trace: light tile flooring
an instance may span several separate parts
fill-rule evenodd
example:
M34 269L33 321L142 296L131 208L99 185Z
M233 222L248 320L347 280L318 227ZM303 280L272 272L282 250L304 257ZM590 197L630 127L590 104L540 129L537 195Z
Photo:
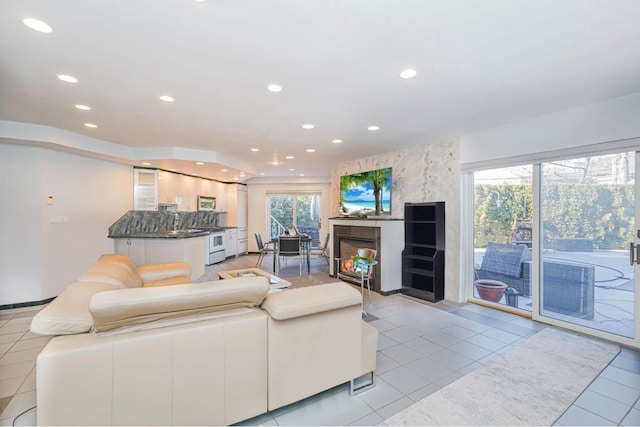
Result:
M385 297L374 293L372 305L367 304L367 311L379 319L369 322L380 331L377 364L377 386L373 389L350 397L346 383L315 396L244 422L239 425L376 425L392 415L465 375L546 326L521 317L471 304L429 303L397 294ZM557 421L556 425L640 425L640 351L624 349ZM0 311L0 425L11 425L17 415L35 405L35 358L49 339L28 332L30 320L40 307ZM247 256L207 268L207 275L213 278L220 269L251 267L255 262L256 256ZM35 425L35 409L24 414L16 421L16 425ZM321 274L327 263L313 263L312 275ZM285 277L296 283L294 275Z

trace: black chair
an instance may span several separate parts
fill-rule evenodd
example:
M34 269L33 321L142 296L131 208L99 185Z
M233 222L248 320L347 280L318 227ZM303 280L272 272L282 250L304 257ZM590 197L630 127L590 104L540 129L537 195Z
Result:
M280 265L280 261L281 257L293 257L297 256L299 259L299 274L302 275L302 270L303 256L304 252L302 247L301 242L300 236L292 237L282 237L282 236L278 238L276 270L276 275L280 274L279 273Z
M264 259L265 255L269 253L273 254L274 252L273 242L269 242L266 244L264 244L260 233L256 233L255 236L257 244L259 251L259 256L255 267L260 267Z

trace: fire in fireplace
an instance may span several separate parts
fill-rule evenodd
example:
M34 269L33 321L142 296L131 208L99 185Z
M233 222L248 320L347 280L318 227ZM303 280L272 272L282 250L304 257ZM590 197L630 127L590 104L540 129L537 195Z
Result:
M377 259L381 260L380 251L380 227L365 227L359 226L355 227L340 225L334 225L334 252L336 258L350 258L357 255L357 249L362 248L375 249L377 252ZM374 268L373 276L370 284L371 290L380 292L381 288L378 278L380 277L380 262ZM350 267L348 263L352 263L351 259L347 259L340 262L345 263L340 266L340 270L345 271Z

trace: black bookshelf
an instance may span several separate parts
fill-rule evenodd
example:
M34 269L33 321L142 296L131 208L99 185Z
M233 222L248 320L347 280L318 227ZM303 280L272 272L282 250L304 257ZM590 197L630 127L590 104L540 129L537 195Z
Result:
M445 202L433 202L431 203L405 203L404 213L405 223L405 248L402 254L402 287L401 292L408 295L434 302L444 299L445 233Z

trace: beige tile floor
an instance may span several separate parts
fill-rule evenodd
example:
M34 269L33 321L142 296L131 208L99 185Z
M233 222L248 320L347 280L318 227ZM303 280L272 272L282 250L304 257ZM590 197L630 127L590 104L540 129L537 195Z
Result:
M0 425L11 425L15 417L23 411L36 405L35 360L40 351L48 342L51 338L34 334L29 331L29 327L32 317L43 307L27 307L0 311ZM24 423L35 425L35 410L23 415L19 420Z
M355 396L349 396L346 384L239 424L246 425L376 425L392 415L465 375L546 326L517 316L476 305L443 302L432 304L397 294L385 297L374 293L373 304L367 304L367 311L378 319L370 322L380 331L377 359L377 387ZM16 425L36 425L36 409L28 410L36 405L35 358L50 338L29 333L30 319L43 307L31 307L0 311L0 425L11 425L18 414L29 410L16 421ZM640 425L640 352L625 348L557 421L556 425ZM326 262L320 258L312 261L311 275L299 277L297 264L291 263L281 271L281 275L294 283L303 286L332 280L326 274ZM250 255L233 259L207 268L205 278L214 279L219 270L253 267L257 256ZM269 257L261 266L269 270L271 261Z

